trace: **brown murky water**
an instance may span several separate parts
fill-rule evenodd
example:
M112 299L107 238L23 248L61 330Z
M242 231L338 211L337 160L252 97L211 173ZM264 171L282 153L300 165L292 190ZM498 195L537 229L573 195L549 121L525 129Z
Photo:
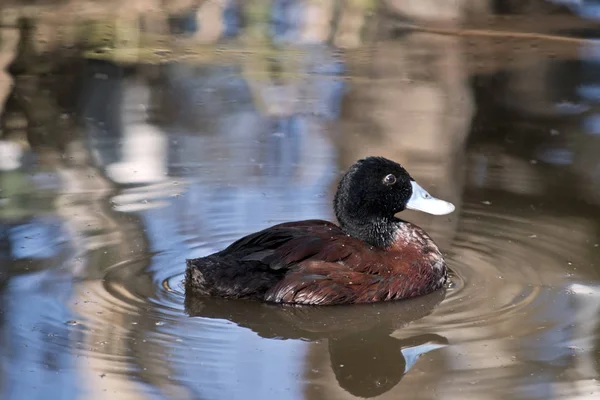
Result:
M600 395L600 60L593 6L580 2L529 2L529 8L510 3L494 11L486 2L389 1L386 8L371 1L251 1L208 1L191 10L184 0L163 10L141 11L132 7L68 2L27 7L0 5L0 100L2 129L0 139L0 397L4 399L346 399L378 396L383 399L594 399ZM454 275L448 290L405 302L361 306L297 309L247 302L200 298L186 303L181 283L186 259L219 250L240 236L283 221L316 218L332 219L331 200L339 174L358 158L378 154L401 161L432 194L455 202L458 210L450 216L434 217L407 212L405 218L423 226L443 248Z

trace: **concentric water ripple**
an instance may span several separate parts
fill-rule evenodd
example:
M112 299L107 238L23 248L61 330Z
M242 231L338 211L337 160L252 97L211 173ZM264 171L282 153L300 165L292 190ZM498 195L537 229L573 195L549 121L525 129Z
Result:
M595 288L590 284L600 249L589 239L592 225L584 218L503 209L501 202L465 201L461 213L448 220L436 219L422 225L435 239L452 244L445 249L452 276L446 290L409 301L349 307L289 307L219 299L186 299L182 283L186 258L197 257L221 249L240 236L286 219L281 214L265 212L261 218L240 223L234 200L224 200L216 209L210 196L196 197L192 205L185 192L163 204L140 210L140 221L150 221L149 214L159 222L144 225L149 244L127 243L83 255L84 259L105 258L95 277L83 278L72 283L68 310L46 314L35 327L37 335L22 332L32 351L70 351L88 362L92 381L116 387L123 393L143 392L173 398L207 398L238 397L255 383L247 374L248 370L278 379L254 378L267 384L262 391L282 395L290 390L300 397L304 385L316 385L327 376L348 393L369 397L392 390L402 379L420 379L409 372L417 365L434 375L442 360L448 369L442 374L468 386L467 374L478 373L481 385L495 386L494 379L518 379L531 363L548 362L559 365L589 349L594 330L596 306ZM192 208L205 217L197 231L185 216ZM45 284L60 287L63 283L59 272L44 277ZM125 237L135 237L140 230L134 223L120 233ZM318 209L329 209L329 198L319 196ZM146 203L143 195L130 204L133 210L138 202ZM234 390L230 382L241 382Z
M452 270L450 284L445 298L430 317L412 324L406 332L427 328L446 333L461 329L482 327L463 331L460 340L465 341L496 337L502 333L497 327L513 323L539 311L540 303L554 292L567 292L569 283L577 283L583 279L590 254L598 250L593 243L586 242L585 235L577 236L571 232L574 223L580 230L585 221L579 220L566 223L557 218L539 216L534 222L525 216L510 215L488 204L472 203L464 206L457 234L448 255L448 263ZM135 315L145 318L151 313L158 328L185 319L184 293L182 282L186 255L165 251L145 260L126 262L108 268L102 285L96 285L90 297L102 302L114 311L118 310L131 318ZM214 239L223 246L234 240L235 235L224 233ZM519 329L521 334L530 333L540 328L533 323ZM209 253L208 247L199 252ZM196 239L188 238L192 243Z
M448 256L448 263L452 270L450 287L447 297L435 313L435 317L416 325L437 325L442 332L462 329L460 340L470 340L496 337L509 333L498 330L499 326L508 324L505 329L510 330L524 318L539 312L550 293L568 292L569 285L585 280L589 282L590 267L589 256L598 251L597 245L586 240L586 219L569 220L557 217L545 217L541 215L534 219L504 212L491 205L474 203L464 205L458 232ZM524 324L519 327L520 334L530 333L540 328L534 324ZM465 329L480 326L482 329Z

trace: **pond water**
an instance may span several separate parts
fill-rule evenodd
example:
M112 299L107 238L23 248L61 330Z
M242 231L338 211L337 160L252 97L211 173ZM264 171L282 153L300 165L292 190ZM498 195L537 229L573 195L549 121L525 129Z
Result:
M5 6L0 27L0 124L0 397L4 399L346 399L372 397L384 399L591 399L600 396L600 51L590 24L596 14L586 7L544 2L554 13L511 15L492 20L493 10L479 10L471 31L459 29L454 8L418 8L412 2L392 1L387 11L366 0L347 7L334 2L252 1L241 7L232 1L206 2L199 8L163 11L142 17L128 8L120 17L90 5L89 15L74 14L63 4L28 9ZM354 161L370 154L396 159L433 195L453 202L458 210L442 218L405 211L402 217L423 227L442 248L452 272L449 288L411 301L355 306L296 308L221 299L185 299L182 283L186 260L220 250L241 236L284 221L318 218L333 220L332 198L339 175ZM406 28L406 20L422 18L430 22ZM480 19L495 22L493 30L481 30Z

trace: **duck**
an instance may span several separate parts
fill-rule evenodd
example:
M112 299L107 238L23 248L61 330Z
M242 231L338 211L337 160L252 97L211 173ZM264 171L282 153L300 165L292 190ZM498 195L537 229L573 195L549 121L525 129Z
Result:
M438 215L447 215L456 209L452 203L434 197L415 181L401 164L383 157L370 156L359 160L346 171L339 182L333 201L333 208L338 224L317 219L281 223L240 238L221 251L199 258L187 259L184 281L185 296L206 296L300 305L330 305L371 303L406 299L427 294L443 288L448 278L448 268L442 253L431 237L419 226L399 218L395 215L407 209Z

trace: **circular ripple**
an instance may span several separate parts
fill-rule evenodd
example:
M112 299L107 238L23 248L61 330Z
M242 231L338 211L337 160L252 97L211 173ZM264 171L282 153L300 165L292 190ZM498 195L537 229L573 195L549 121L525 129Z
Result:
M182 272L171 276L162 281L162 285L165 290L170 293L173 293L182 297L185 296L185 290L183 282L185 273Z
M556 297L568 291L571 284L589 280L593 273L590 260L598 250L587 239L590 235L585 228L594 229L592 224L581 218L566 218L547 216L541 213L525 213L526 217L500 210L489 204L471 203L464 206L457 233L447 258L451 271L448 293L444 301L432 316L414 324L411 328L436 327L439 334L461 331L460 340L477 340L516 334L527 334L541 328L537 323L522 323L525 319L546 313Z
M431 317L413 326L422 327L427 324L443 326L444 331L480 325L488 328L533 313L545 291L564 291L567 285L584 279L589 253L599 250L586 241L585 221L563 219L532 214L535 219L507 213L488 204L473 203L465 205L454 241L447 257L451 272L446 298ZM183 277L186 255L170 252L162 252L151 257L116 264L107 270L102 285L91 296L113 310L120 310L131 317L150 312L155 315L157 325L161 326L185 317ZM498 332L487 328L487 334L472 329L475 335L493 335ZM222 237L219 242L230 242L232 237ZM208 253L209 249L198 248L195 252Z
M224 217L224 210L217 213L223 223L209 224L210 230L190 229L186 224L185 247L165 235L178 250L167 250L116 263L103 270L102 279L81 282L80 302L76 308L77 315L62 322L69 330L79 332L86 339L76 343L77 351L110 366L112 373L127 374L127 370L140 370L153 379L167 374L186 387L218 388L210 378L216 369L223 376L236 369L258 369L259 355L251 349L270 354L291 354L286 364L293 369L303 357L295 341L265 341L266 338L310 340L317 347L322 337L330 339L341 332L357 332L356 343L382 343L390 337L390 330L376 330L361 337L361 332L370 332L371 325L384 321L395 328L394 337L410 342L429 334L436 334L436 345L451 344L462 349L480 341L517 336L539 335L547 329L545 321L554 313L568 313L568 307L557 305L569 284L589 280L590 257L600 250L586 241L593 226L583 219L547 215L526 210L521 213L504 210L494 204L467 202L458 218L455 237L424 224L424 228L438 241L450 243L447 260L451 270L449 283L443 301L430 301L431 309L421 306L429 300L418 298L414 303L422 309L411 318L401 318L415 310L393 305L354 306L313 312L307 309L287 309L240 302L207 302L198 317L190 318L186 309L184 288L182 284L186 258L203 256L225 246L251 228L228 225L236 216ZM156 359L168 359L170 368L181 369L165 372L155 363ZM560 330L573 319L565 318L553 324ZM160 228L170 232L175 230L166 221ZM71 319L77 320L77 325L64 324ZM190 377L188 370L199 371Z

